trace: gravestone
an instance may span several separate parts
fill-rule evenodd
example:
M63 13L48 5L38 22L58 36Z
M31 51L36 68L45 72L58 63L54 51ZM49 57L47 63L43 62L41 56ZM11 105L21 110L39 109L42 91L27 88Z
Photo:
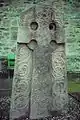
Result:
M10 120L13 120L22 116L25 116L31 119L36 119L55 116L54 115L55 111L57 113L66 111L66 106L68 101L67 88L66 70L65 55L65 50L64 23L63 16L61 10L63 11L61 1L54 0L53 2L49 1L42 2L34 4L29 4L27 9L23 12L22 13L20 19L20 24L18 29L17 42L17 48L15 64L14 79L13 78L12 93L11 105L10 114Z

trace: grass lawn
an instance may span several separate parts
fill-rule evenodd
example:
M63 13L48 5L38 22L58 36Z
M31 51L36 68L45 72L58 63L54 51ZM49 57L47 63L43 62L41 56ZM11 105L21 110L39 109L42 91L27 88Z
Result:
M68 81L68 92L80 92L80 82L70 81Z

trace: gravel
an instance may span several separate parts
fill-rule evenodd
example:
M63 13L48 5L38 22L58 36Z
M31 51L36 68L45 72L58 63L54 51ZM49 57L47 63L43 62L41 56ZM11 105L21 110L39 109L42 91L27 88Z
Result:
M70 95L69 97L68 110L69 111L65 114L62 114L62 115L51 118L46 118L42 120L79 120L80 120L80 104L77 100L73 99ZM4 96L6 97L1 97L0 100L0 120L9 120L9 116L10 104L10 97L8 97ZM29 120L26 118L27 119L23 118L20 118L18 119L14 119L17 120ZM41 120L43 119L39 119Z

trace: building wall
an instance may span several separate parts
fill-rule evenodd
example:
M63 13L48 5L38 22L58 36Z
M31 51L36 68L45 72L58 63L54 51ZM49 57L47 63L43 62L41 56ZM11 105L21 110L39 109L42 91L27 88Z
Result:
M73 0L75 2L71 3L73 2L69 3L71 2L67 2L66 1L67 5L65 5L65 21L66 25L65 30L66 47L67 63L67 67L68 71L76 72L80 72L80 53L79 55L80 51L80 2L76 2L78 1L76 0L77 1Z
M33 1L23 0L18 0L10 1L8 0L5 2L2 0L2 2L0 2L0 56L7 56L9 52L10 54L11 48L15 53L16 48L17 32L19 24L20 18L21 13L25 10L26 7L30 7L26 4ZM80 50L80 2L79 2L76 0L76 2L73 0L75 2L72 2L72 0L66 1L68 0L64 0L64 13L65 33L66 47L67 63L67 70L75 72L80 71L80 54L79 56ZM40 0L36 0L38 1Z

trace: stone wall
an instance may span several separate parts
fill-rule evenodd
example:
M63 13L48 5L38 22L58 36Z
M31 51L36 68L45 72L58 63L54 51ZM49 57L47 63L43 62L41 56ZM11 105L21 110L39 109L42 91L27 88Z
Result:
M24 9L26 5L24 2L26 2L22 0L22 3L19 2L21 1L11 2L13 3L7 2L6 6L4 3L3 6L0 7L0 56L7 56L7 55L10 51L10 50L14 48L15 49L17 37L17 33L19 21L20 14ZM1 6L1 1L0 4Z
M65 29L66 33L66 38L65 36L66 40L66 49L67 61L67 65L68 71L76 72L80 72L80 53L79 55L80 51L80 2L77 2L76 0L76 2L73 0L75 2L71 3L68 2L66 6L65 4L65 21L66 25Z
M0 56L7 56L11 49L13 49L15 52L16 47L17 33L18 28L19 24L20 16L21 12L25 10L27 3L33 2L30 0L16 0L12 1L10 0L6 0L6 2L3 1L5 0L0 0L1 1L0 4ZM75 71L80 71L80 54L79 56L80 50L80 2L77 1L79 0L74 1L76 0L63 0L64 2L64 13L65 31L66 47L67 63L67 69L68 71L72 71L77 72ZM36 0L37 2L40 0Z

